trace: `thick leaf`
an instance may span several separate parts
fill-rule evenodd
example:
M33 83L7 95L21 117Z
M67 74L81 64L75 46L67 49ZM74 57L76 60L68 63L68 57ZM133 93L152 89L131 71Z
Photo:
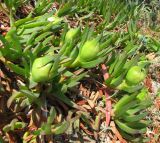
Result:
M25 69L21 67L20 67L17 65L10 62L8 62L7 65L11 70L19 75L21 75L25 77Z
M70 124L68 121L65 121L56 125L52 125L52 129L51 130L53 134L58 135L63 133L69 128Z
M48 119L47 118L47 122L48 124L52 124L52 123L56 116L56 111L54 107L51 107Z
M106 57L103 57L99 58L90 62L82 62L80 63L83 68L92 68L98 65L104 61Z
M113 73L111 75L115 77L119 76L123 71L124 70L124 66L126 62L127 58L127 57L128 56L125 52L121 54L118 59L119 59L116 64L115 64Z
M48 36L52 34L52 32L46 32L39 35L39 36L35 38L35 44L46 38Z
M15 93L14 91L8 100L7 103L7 107L9 108L14 100L19 97L23 97L24 96L21 92L15 91Z
M60 17L64 16L75 10L76 6L73 5L73 2L70 1L70 2L64 4L58 11L57 15Z

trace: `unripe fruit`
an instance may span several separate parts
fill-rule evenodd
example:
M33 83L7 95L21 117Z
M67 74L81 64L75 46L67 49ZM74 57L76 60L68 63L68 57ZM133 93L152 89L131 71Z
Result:
M92 39L94 40L90 40L86 42L85 43L81 49L79 55L79 60L81 61L88 62L96 58L98 53L100 52L100 50L99 43L97 39Z
M96 59L97 58L97 54L101 51L100 49L99 42L99 38L97 38L95 39L89 40L85 42L83 46L81 48L79 52L78 56L75 60L70 67L74 67L81 66L81 62L82 63L90 62Z
M34 60L36 61L33 62L31 74L32 74L32 79L36 82L43 82L51 80L55 75L54 69L52 68L53 66L53 62L50 62L53 60L52 56L43 56L45 57L41 57Z
M134 66L130 68L126 76L126 79L129 84L134 84L134 85L138 84L142 81L143 81L145 77L145 72L141 69L142 68L138 66Z

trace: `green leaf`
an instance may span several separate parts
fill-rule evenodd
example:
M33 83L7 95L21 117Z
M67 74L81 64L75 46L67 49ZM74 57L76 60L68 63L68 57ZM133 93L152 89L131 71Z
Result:
M36 57L42 50L43 48L44 50L43 44L41 42L37 44L32 50L33 55Z
M47 122L48 124L52 124L52 123L56 116L56 111L54 107L51 107L48 119L47 118Z
M115 77L119 76L123 71L124 70L124 66L127 60L128 55L124 52L124 53L121 54L118 59L119 59L116 64L115 64L113 73L111 75Z
M39 42L44 39L48 36L52 34L52 32L45 32L39 35L39 36L35 38L35 45L38 41Z
M10 44L11 45L10 49L11 48L18 52L18 53L22 53L22 47L20 43L20 39L18 35L17 36L17 31L16 27L11 27L11 28L6 35L5 38Z
M27 17L22 19L17 20L14 24L17 28L18 27L27 22L33 20L33 18L31 17Z
M70 124L68 121L65 121L56 125L52 125L52 129L51 130L54 135L58 135L63 133L69 128Z
M103 49L110 46L110 45L114 44L114 43L117 39L118 38L118 34L116 33L112 35L107 39L107 40L100 45L100 49Z
M20 90L20 92L22 92L29 100L30 104L33 103L38 104L36 105L41 106L42 104L41 100L37 97L39 97L39 93L34 93L28 90Z
M21 75L25 77L26 73L25 75L25 69L21 67L19 67L19 66L14 64L10 62L8 62L7 65L12 71L19 75Z
M47 135L52 134L51 129L51 124L45 123L44 122L41 126L40 130L40 134L43 135Z
M74 108L79 109L80 107L70 99L62 93L60 92L57 93L52 96L54 96L58 99L62 101L69 106Z
M124 71L122 74L117 77L114 78L113 76L111 83L110 81L110 86L112 87L116 87L122 83L126 73Z
M66 71L63 75L67 77L70 77L75 75L71 72L69 71Z
M69 87L73 87L75 82L75 84L84 77L87 76L87 72L85 72L79 75L73 76L68 80L67 81L66 83L69 84L67 86ZM73 86L71 86L71 85L72 85Z
M143 85L135 85L137 86L133 86L127 87L126 89L122 89L125 91L129 93L133 93L143 88Z
M26 125L26 123L22 122L15 122L13 125L13 130L18 129L23 129ZM11 125L12 127L12 124Z
M109 69L109 74L111 75L113 73L115 66L118 62L120 59L120 53L116 53L119 55L113 59L111 57L112 62Z
M106 57L102 57L100 58L99 58L95 60L88 62L80 62L80 65L84 68L92 68L98 65L104 61Z
M40 21L36 22L32 22L27 24L23 24L23 28L26 29L34 28L46 25L50 22L48 21Z
M26 41L26 45L32 45L34 41L36 36L37 36L38 33L37 32L33 32L30 36L28 40Z
M124 68L124 69L128 71L131 67L137 65L138 61L140 57L140 55L136 55L135 57L131 59L127 62L125 63Z
M29 98L32 99L37 99L39 97L39 93L34 93L28 90L22 90L24 89L20 90L20 92L21 92Z
M5 125L3 128L4 133L5 132L9 132L11 129L10 125Z
M26 125L26 123L22 122L18 122L17 119L13 119L10 124L7 125L3 127L3 131L5 132L14 131L16 129L23 129Z
M140 121L140 120L145 118L148 114L147 112L141 113L143 112L139 113L138 115L129 115L129 116L125 114L122 116L123 120L125 120L127 122L135 122Z
M94 28L93 27L89 28L90 27L86 26L82 34L81 41L79 48L79 51L84 44L91 36L93 34Z
M60 17L64 16L75 10L76 6L72 5L75 4L71 1L69 2L64 4L58 11L57 15Z
M52 36L54 35L52 35L48 37L42 42L43 46L45 46L51 42L51 39L52 41L54 37Z
M125 113L126 113L127 110L132 108L136 106L135 105L139 102L136 100L134 100L130 102L123 106L123 108L118 108L120 109L116 108L119 110L116 110L115 114L115 118L119 118Z
M9 108L14 100L19 97L23 97L24 95L20 92L17 91L13 92L11 96L9 98L7 102L7 107Z
M0 39L2 42L5 48L10 49L10 45L8 41L1 35L0 34Z
M22 25L22 29L20 30L22 30L20 34L26 35L24 34L30 34L34 32L38 32L44 29L45 27L46 26L41 26L33 28L25 29L23 27Z

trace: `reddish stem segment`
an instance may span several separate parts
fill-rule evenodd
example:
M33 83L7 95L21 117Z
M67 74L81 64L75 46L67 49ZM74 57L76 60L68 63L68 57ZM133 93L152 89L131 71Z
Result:
M105 90L104 93L106 97L106 126L108 127L110 123L111 115L111 100L108 98L109 96L108 92Z
M106 97L106 126L108 127L110 123L111 117L111 108L112 104L111 106L111 100L109 98L109 94L106 88L104 89L104 93ZM101 65L104 79L105 80L109 78L109 74L107 72L107 66L106 68L105 64L103 64Z
M102 64L101 66L104 79L105 80L107 80L109 77L109 73L107 73L107 66L106 68L105 64Z

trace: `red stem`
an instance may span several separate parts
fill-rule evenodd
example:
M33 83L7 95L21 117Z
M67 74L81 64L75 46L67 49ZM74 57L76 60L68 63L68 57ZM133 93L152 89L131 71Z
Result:
M106 126L108 127L110 123L111 117L111 100L108 98L109 96L108 92L106 90L104 91L106 98Z
M104 91L103 91L106 97L106 126L108 127L110 123L111 117L111 111L112 107L110 106L112 106L111 101L109 98L109 94L107 90L107 88L105 88ZM107 71L107 68L104 63L103 65L102 63L101 68L102 66L102 71L104 79L105 80L109 78L109 75Z

